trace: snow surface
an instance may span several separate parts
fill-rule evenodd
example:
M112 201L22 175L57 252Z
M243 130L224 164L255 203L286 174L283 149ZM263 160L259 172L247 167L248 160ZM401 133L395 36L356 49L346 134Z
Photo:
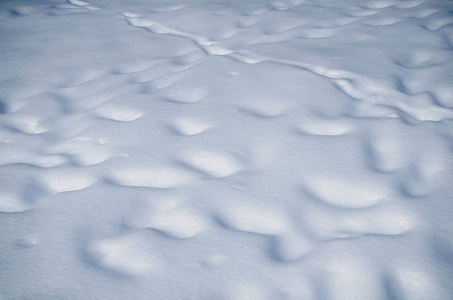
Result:
M453 2L448 0L190 0L88 0L37 0L2 0L0 10L0 299L241 299L400 300L453 299Z

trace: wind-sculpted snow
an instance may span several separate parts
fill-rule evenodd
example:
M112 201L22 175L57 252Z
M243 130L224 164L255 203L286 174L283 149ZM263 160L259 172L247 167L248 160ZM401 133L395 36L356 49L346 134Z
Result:
M1 1L0 7L0 299L271 299L372 300L453 299L453 209L453 4L446 0L279 0L239 1L75 0L29 1Z

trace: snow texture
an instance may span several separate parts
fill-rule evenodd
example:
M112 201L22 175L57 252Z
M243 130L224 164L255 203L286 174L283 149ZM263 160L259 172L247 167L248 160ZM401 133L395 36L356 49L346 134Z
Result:
M213 299L238 300L295 299L344 300L453 300L453 2L448 0L168 0L36 0L0 1L0 299Z

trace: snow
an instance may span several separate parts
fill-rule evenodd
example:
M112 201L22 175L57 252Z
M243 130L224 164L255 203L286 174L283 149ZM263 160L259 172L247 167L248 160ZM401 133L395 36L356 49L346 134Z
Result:
M453 299L453 2L446 0L252 0L248 1L180 0L67 0L9 0L0 2L0 299L310 299L331 300L430 299Z

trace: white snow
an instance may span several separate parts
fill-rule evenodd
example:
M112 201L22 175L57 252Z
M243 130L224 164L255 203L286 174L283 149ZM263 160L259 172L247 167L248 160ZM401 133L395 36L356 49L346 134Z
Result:
M453 2L448 0L129 0L8 0L0 2L0 299L238 299L401 300L424 299L453 300Z

